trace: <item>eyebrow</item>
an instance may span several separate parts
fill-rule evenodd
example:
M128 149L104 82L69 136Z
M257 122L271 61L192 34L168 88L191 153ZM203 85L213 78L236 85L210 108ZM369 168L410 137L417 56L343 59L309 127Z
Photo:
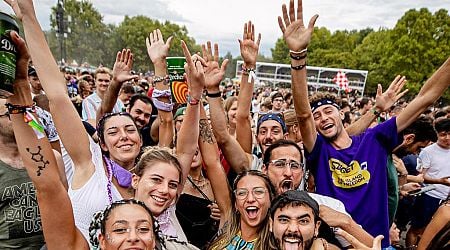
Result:
M301 215L297 217L297 220L305 218L311 218L311 216L307 213L302 215ZM280 215L276 218L284 218L291 219L291 217L287 215L283 214Z
M165 179L167 178L158 174L151 174L150 177L158 177L164 179ZM178 180L169 180L169 182L176 182L177 184L180 183Z

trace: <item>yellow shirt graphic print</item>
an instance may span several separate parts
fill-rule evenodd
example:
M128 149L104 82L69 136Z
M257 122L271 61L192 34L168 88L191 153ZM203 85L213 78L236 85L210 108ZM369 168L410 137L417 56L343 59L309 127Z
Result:
M337 159L331 158L329 161L330 170L332 173L333 182L335 186L348 189L348 188L352 188L360 186L368 183L370 179L370 173L365 169L363 170L359 162L355 160L351 161L349 165L348 165ZM364 162L363 165L368 163Z

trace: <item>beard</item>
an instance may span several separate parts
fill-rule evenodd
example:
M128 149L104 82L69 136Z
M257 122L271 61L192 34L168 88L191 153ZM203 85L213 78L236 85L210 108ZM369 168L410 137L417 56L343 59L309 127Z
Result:
M5 124L4 122L0 122L0 140L4 143L16 143L16 141L13 128L11 122L8 123L10 124Z
M288 233L283 235L282 240L278 239L276 239L277 245L279 250L294 249L299 249L301 245L303 250L309 250L313 244L314 238L308 239L309 240L304 240L302 235L301 234L293 233ZM288 238L295 239L299 241L298 243L283 243L286 242L286 238ZM295 244L296 245L298 246L295 248ZM291 245L289 246L284 246L286 245Z

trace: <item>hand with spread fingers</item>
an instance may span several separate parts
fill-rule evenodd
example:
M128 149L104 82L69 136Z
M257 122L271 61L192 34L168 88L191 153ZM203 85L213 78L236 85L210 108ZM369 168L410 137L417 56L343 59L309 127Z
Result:
M239 42L241 55L244 62L244 67L248 69L254 69L256 66L256 64L259 48L261 38L261 34L259 32L257 40L255 42L255 30L254 25L250 20L249 22L244 24L243 40L238 40Z
M303 21L303 17L302 0L298 0L297 12L295 14L294 0L290 0L289 9L289 14L285 4L282 5L283 18L278 15L278 22L284 38L288 46L291 51L299 52L302 50L307 48L310 42L312 34L314 30L314 26L318 16L317 14L312 17L309 22L308 27L305 27Z
M385 236L379 235L374 238L373 242L372 247L369 247L360 242L360 241L350 234L345 231L341 229L337 229L336 234L341 236L345 238L353 247L352 250L381 250L381 242L384 237Z
M200 100L205 83L205 76L204 69L207 63L202 57L196 54L192 56L185 42L181 41L182 48L186 59L186 63L184 67L188 85L189 91L189 95L196 100Z
M151 60L154 64L159 63L166 63L165 60L169 53L170 45L173 37L171 36L170 36L165 43L161 32L159 29L155 29L157 30L152 31L146 39L146 42L147 52Z
M226 67L228 63L228 58L223 61L221 66L219 66L219 51L217 42L214 45L214 55L213 53L211 43L209 40L206 45L202 45L202 55L203 59L206 63L206 67L204 68L205 78L205 86L209 92L218 92L220 83L225 75Z
M133 64L133 55L129 49L122 49L124 50L118 52L116 58L116 60L113 67L113 80L118 81L116 82L123 83L139 77L136 75L132 75L131 72Z
M407 82L405 76L403 76L397 75L395 79L392 81L387 90L383 93L382 91L382 87L379 83L378 85L376 99L375 107L377 108L381 111L386 111L399 99L405 95L408 91L408 89L402 91L402 89L406 83Z

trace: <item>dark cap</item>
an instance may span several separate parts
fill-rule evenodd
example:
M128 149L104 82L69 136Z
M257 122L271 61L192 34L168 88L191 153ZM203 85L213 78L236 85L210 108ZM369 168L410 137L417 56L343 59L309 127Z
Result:
M29 66L28 69L28 76L37 76L37 73L34 67L33 66Z
M268 120L273 120L278 122L282 128L283 132L283 133L287 133L287 128L285 122L282 117L282 114L276 113L269 113L265 114L258 119L257 126L257 131L259 131L259 128L262 123Z
M272 219L274 215L276 210L281 207L285 207L288 204L296 202L305 205L309 207L313 210L314 215L317 217L319 216L319 205L306 191L294 190L290 190L281 194L275 198L272 202L272 204L270 210Z

